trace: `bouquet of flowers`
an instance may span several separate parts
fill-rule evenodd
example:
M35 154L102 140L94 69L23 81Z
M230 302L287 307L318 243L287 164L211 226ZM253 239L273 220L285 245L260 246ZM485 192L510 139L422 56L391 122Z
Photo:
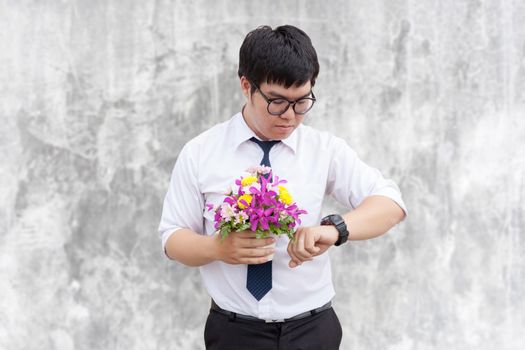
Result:
M277 235L285 234L292 240L296 225L301 223L299 216L308 212L298 208L291 195L284 185L287 181L274 176L272 180L272 172L270 167L262 166L254 166L246 170L248 175L235 180L235 192L230 188L222 204L217 206L207 204L208 210L215 212L215 229L218 230L223 240L232 232L250 230L256 233L256 238L263 238L272 234Z

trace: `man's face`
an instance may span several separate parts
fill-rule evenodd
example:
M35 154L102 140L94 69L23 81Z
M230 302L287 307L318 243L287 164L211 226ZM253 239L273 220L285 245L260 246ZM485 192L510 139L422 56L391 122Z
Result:
M305 115L296 114L291 105L287 111L280 115L273 115L269 113L267 109L268 103L261 94L261 92L270 99L281 98L292 101L309 96L311 89L311 84L309 81L305 84L299 87L293 86L286 89L283 85L262 83L259 87L260 91L256 90L252 95L250 90L251 86L249 81L245 77L241 77L241 86L243 93L247 99L247 103L243 113L244 118L250 128L254 131L257 136L263 140L279 140L286 139L303 121Z

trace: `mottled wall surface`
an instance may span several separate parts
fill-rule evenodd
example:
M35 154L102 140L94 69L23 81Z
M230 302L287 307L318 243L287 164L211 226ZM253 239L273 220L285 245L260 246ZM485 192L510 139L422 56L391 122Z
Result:
M170 172L183 143L212 125L238 112L243 102L236 75L238 49L246 32L261 24L295 24L309 33L319 54L321 71L315 91L319 101L307 123L345 138L363 158L399 183L410 211L409 219L380 239L349 244L332 252L337 295L334 302L344 328L343 349L525 349L525 230L525 1L481 0L195 1L61 0L51 1L3 0L0 5L0 349L203 349L202 334L209 301L197 271L164 259L156 231Z

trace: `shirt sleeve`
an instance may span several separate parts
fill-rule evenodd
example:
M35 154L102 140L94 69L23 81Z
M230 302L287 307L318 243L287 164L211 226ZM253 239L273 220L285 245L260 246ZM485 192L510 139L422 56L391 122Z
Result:
M190 229L200 234L203 234L203 222L204 200L203 196L199 188L197 174L197 161L196 157L199 152L192 152L187 145L182 150L178 157L172 172L168 190L164 200L162 214L158 230L161 240L163 249L165 249L166 242L173 233L178 230L184 228Z
M380 195L390 198L400 206L406 214L407 210L402 198L400 190L394 181L384 178L379 170L368 165L359 159L355 151L343 140L339 138L335 138L332 148L327 187L327 194L332 196L340 203L348 208L353 209L357 207L366 197L374 195Z

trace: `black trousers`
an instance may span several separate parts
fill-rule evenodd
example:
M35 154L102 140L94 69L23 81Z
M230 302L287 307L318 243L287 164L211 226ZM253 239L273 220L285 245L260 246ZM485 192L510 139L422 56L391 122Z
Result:
M211 310L206 323L204 334L206 350L335 350L339 349L342 336L342 328L334 310L330 308L312 316L298 320L281 323L267 323L241 319L237 318L233 319L227 315Z

